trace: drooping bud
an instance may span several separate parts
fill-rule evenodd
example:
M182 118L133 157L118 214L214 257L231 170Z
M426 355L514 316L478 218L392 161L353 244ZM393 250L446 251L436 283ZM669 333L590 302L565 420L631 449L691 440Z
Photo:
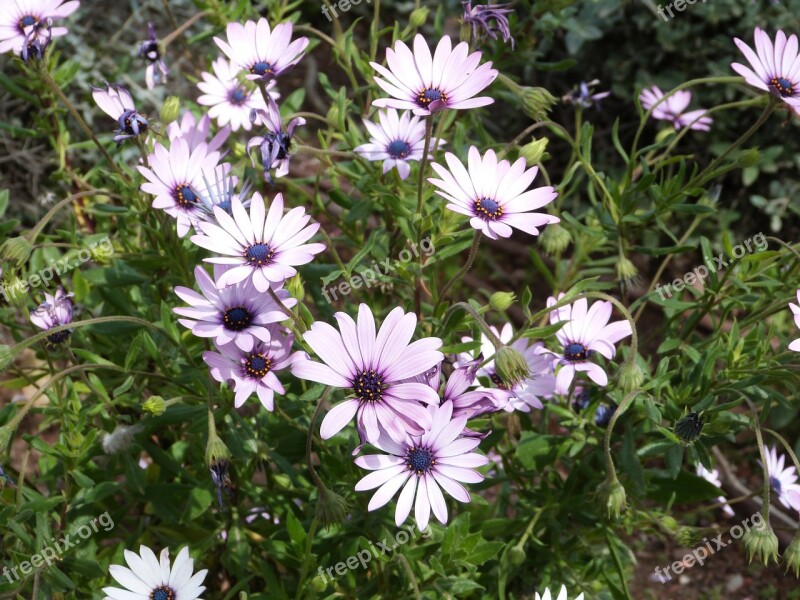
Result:
M530 376L530 369L525 359L520 352L508 346L503 346L497 350L495 357L495 362L497 374L503 382L510 386L512 386L526 379Z
M624 487L618 480L615 473L611 473L597 489L598 496L605 505L607 509L609 518L618 518L626 508L626 493Z
M544 249L547 254L551 256L562 252L567 249L572 240L570 232L558 223L547 225L538 237L539 243Z
M330 490L324 485L318 485L319 495L316 507L316 516L322 526L326 529L335 524L343 522L346 516L348 508L348 504L344 498L338 494Z
M546 137L538 140L534 140L524 145L520 149L520 155L525 158L528 167L532 167L539 164L545 155L545 152L549 141Z
M743 538L750 563L755 557L759 562L763 561L764 566L768 564L770 560L778 561L778 539L771 526L767 520L762 517L762 523L760 527L751 527L745 534Z
M644 375L640 367L634 362L623 365L623 366L620 372L619 383L622 390L627 393L640 389L644 381Z
M800 576L800 530L799 530L791 543L784 553L783 558L787 574L791 569L794 573L796 578Z
M546 120L551 109L557 103L557 99L544 88L538 87L526 87L520 86L520 91L518 95L521 100L524 111L527 115L536 121L542 121Z
M15 262L19 265L26 264L32 252L33 248L32 244L23 236L17 236L6 240L0 247L0 257L6 258L7 260Z

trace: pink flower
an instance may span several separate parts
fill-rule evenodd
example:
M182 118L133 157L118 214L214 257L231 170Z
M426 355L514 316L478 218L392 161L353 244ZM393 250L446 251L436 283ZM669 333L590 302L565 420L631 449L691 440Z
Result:
M52 20L65 18L79 8L80 3L76 0L65 2L61 0L4 0L0 5L0 54L10 51L26 60L31 56L40 59L52 38L64 36L69 32L66 27L52 27Z
M784 32L778 30L774 45L765 31L756 26L754 34L756 53L739 38L734 38L735 43L750 64L751 68L739 63L732 63L731 67L751 85L777 97L800 113L800 55L798 51L798 37L793 34L788 39Z
M707 111L703 109L684 112L691 100L691 92L684 90L676 92L660 103L658 102L665 96L658 86L643 91L640 96L640 101L644 110L649 110L655 106L651 115L654 119L672 122L676 130L685 127L695 130L708 131L713 121L711 117L705 115Z

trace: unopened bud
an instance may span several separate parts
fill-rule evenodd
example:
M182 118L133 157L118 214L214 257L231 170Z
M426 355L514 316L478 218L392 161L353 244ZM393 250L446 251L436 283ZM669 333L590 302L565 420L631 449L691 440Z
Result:
M14 358L14 354L11 347L7 345L0 344L0 372L5 371L12 363Z
M519 566L523 564L526 558L526 554L523 548L515 545L509 551L509 560L513 566Z
M144 411L154 416L158 416L164 413L166 409L165 400L160 396L152 396L144 402L142 407Z
M27 262L32 252L33 247L29 241L24 236L17 236L6 240L0 247L0 256L10 261L15 261L18 265L22 265Z
M771 525L762 518L762 527L751 527L745 534L743 538L750 562L755 558L766 565L772 560L778 561L778 538L772 529Z
M547 119L548 114L552 108L557 103L557 99L545 89L540 87L520 87L518 95L521 99L524 112L530 117L536 121L543 121Z
M520 155L525 158L527 165L530 167L534 166L540 163L545 155L545 151L549 141L546 137L538 140L534 140L524 145L520 149Z
M597 489L597 494L607 509L609 518L618 518L626 508L626 493L624 487L617 479L616 474L612 473Z
M409 22L411 27L415 28L419 28L423 26L426 22L429 11L429 8L425 7L421 7L412 11L410 15Z
M558 223L547 225L542 233L538 237L539 243L547 254L551 256L562 252L567 249L572 240L571 235L568 230Z
M165 126L178 118L180 107L180 102L178 97L174 96L170 96L165 100L160 113L160 118L163 126Z
M799 530L791 543L784 553L782 558L786 567L786 572L793 571L796 578L800 576L800 530Z
M338 523L343 522L346 516L348 507L346 500L338 494L330 490L323 485L319 488L319 495L316 508L316 515L321 525L327 529L331 526Z
M644 382L644 375L640 367L634 362L623 366L620 372L619 383L622 390L627 393L635 390L639 390Z
M526 379L530 376L530 369L525 359L520 352L508 346L503 346L497 350L495 357L495 362L497 374L503 382L510 386L512 386Z
M513 292L496 292L491 295L489 302L492 309L499 311L506 311L514 302L516 297Z

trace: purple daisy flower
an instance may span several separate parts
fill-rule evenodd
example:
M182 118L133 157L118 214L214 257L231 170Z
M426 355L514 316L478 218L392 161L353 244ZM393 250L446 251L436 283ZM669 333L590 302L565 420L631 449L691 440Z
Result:
M167 132L170 142L174 142L177 138L182 138L187 142L190 153L207 140L210 128L210 117L206 113L198 122L190 111L185 111L180 121L175 121L169 124L167 128ZM223 127L207 144L207 152L214 152L219 150L227 140L231 131L229 127Z
M471 452L481 443L479 438L459 438L467 420L467 416L453 417L453 403L448 401L439 406L430 406L428 410L431 422L431 429L420 436L407 436L399 442L383 435L371 444L389 454L366 455L356 458L355 465L373 472L361 479L355 486L356 492L378 488L369 502L368 510L373 511L385 505L402 487L395 513L395 522L398 527L408 518L413 504L417 526L421 531L428 527L431 510L440 523L445 524L448 518L447 506L441 488L458 501L464 503L470 502L470 495L461 483L478 483L485 478L474 469L489 463L485 456Z
M654 119L672 122L676 130L687 127L693 130L708 131L713 121L710 116L704 116L707 111L702 109L684 112L691 100L692 94L687 90L678 91L659 104L659 102L665 95L659 87L653 86L652 88L643 90L640 96L640 101L644 110L649 110L658 103L651 114Z
M353 150L371 161L383 160L383 174L389 172L392 168L396 167L401 178L406 179L410 172L410 166L408 161L420 161L423 155L425 142L425 124L420 117L412 116L410 112L405 110L400 116L394 108L379 111L379 125L365 119L364 124L371 136L370 142L357 147ZM446 142L433 137L431 141L431 149Z
M470 0L462 1L463 9L462 23L470 25L473 39L478 40L484 35L497 40L496 28L502 36L504 44L510 41L513 51L515 44L514 39L511 34L507 15L514 13L513 9L508 8L510 4L495 4L477 5L473 7ZM490 23L494 19L494 26Z
M798 304L789 303L789 307L793 314L795 323L798 328L800 328L800 288L797 291L797 296ZM788 347L789 350L800 352L800 337L790 343Z
M310 218L302 207L295 207L283 216L284 202L280 193L275 196L267 214L264 199L257 192L252 195L249 215L239 198L231 198L231 215L218 206L213 209L217 223L201 222L197 226L203 232L190 238L196 245L225 256L206 258L206 262L235 266L223 274L218 285L231 285L251 277L256 289L263 294L272 286L273 290L298 272L294 267L308 263L319 253L325 249L325 245L320 243L305 244L319 229L319 223L308 224Z
M564 346L563 354L556 354L557 361L561 366L556 376L556 393L567 394L576 372L586 372L590 379L600 386L606 386L608 382L607 376L603 368L589 360L592 351L596 351L608 359L612 359L616 353L615 344L622 339L632 334L630 323L626 320L609 323L613 305L608 301L596 301L590 308L586 299L582 298L569 305L565 305L550 312L550 323L554 324L563 321L569 321L556 334L558 341ZM557 298L549 297L547 301L547 307L554 305L565 296L562 292Z
M471 146L468 157L468 169L451 153L446 153L445 158L450 170L436 163L431 165L441 179L429 178L429 182L439 188L436 193L448 200L447 208L455 212L469 216L471 226L487 235L491 239L511 237L513 227L533 235L538 235L540 226L561 221L557 217L532 211L549 203L558 195L550 185L526 191L538 172L538 166L527 170L525 160L522 156L512 165L506 160L498 160L493 150L488 150L482 158L477 147Z
M67 293L59 285L54 296L45 292L45 301L38 306L30 315L31 322L40 329L47 331L55 327L71 323L73 318L73 293ZM71 330L67 329L51 334L46 338L49 343L55 345L65 342L71 334Z
M731 67L751 85L777 97L800 113L800 55L798 51L798 37L793 34L788 39L784 32L779 30L776 35L774 46L768 34L756 26L754 34L756 52L739 38L734 38L734 42L753 68L737 63L732 63Z
M200 198L205 192L205 179L214 180L220 152L210 152L206 143L202 142L191 150L186 138L177 138L172 141L169 150L157 142L153 153L149 157L149 167L137 166L138 171L148 180L139 187L143 191L156 196L152 204L154 208L161 209L177 220L177 232L180 237L185 236L192 227L205 218Z
M249 132L252 127L251 114L252 110L266 110L267 106L262 96L258 90L249 89L241 84L237 76L239 71L233 64L220 56L212 63L213 75L206 72L201 73L203 81L198 83L198 88L204 93L196 100L200 105L209 106L208 115L217 120L218 125L222 126L230 124L232 130L237 131L241 128ZM271 96L275 101L281 96L275 89L276 80L268 81L266 88Z
M119 84L106 84L106 89L92 87L94 100L101 109L118 122L118 129L113 139L119 145L125 140L139 135L148 129L148 121L138 113L128 90Z
M449 36L444 36L438 44L433 57L424 37L418 33L414 39L414 49L413 53L406 44L398 40L393 49L385 50L388 69L374 62L369 63L382 77L374 77L376 83L392 97L373 100L373 106L413 110L416 115L426 115L446 109L466 109L485 106L495 101L489 96L473 97L494 81L498 74L489 61L478 67L482 54L478 51L468 55L468 44L462 41L453 49Z
M297 117L291 120L286 130L283 130L280 111L274 100L270 97L266 110L260 109L254 109L251 113L251 120L267 129L264 135L251 137L246 148L248 153L257 146L260 150L264 178L269 183L273 183L270 174L271 169L276 168L275 177L283 177L288 173L290 156L289 151L294 129L306 123L305 118ZM252 165L256 166L255 159L251 157Z
M233 342L237 348L248 352L252 351L258 340L270 344L272 337L268 325L286 320L287 316L275 302L270 295L258 293L249 280L226 286L220 282L226 271L224 266L216 266L214 270L215 282L201 266L197 266L194 272L201 294L182 286L175 287L175 293L190 306L173 308L173 312L187 318L179 319L179 323L191 330L195 336L214 339L215 343L220 347ZM290 308L298 302L289 296L289 291L280 289L274 291L285 307Z
M270 341L256 340L251 350L243 350L233 343L217 347L218 352L203 352L203 360L209 365L212 377L219 382L230 382L235 392L234 406L239 409L250 396L255 392L263 406L271 412L274 408L274 393L284 394L285 390L275 373L288 367L299 357L300 353L292 353L293 335L285 328L275 325L265 327L269 333Z
M69 32L66 27L52 27L52 20L66 18L79 8L80 2L76 0L65 2L61 0L7 0L0 4L0 54L10 51L27 61L30 56L41 59L52 38L64 36Z
M247 79L267 81L275 78L302 60L304 50L309 45L309 38L303 37L291 41L293 26L291 22L280 23L271 29L267 19L261 18L258 22L248 21L243 25L233 22L228 24L226 31L227 41L215 37L214 41L232 62L248 72Z
M798 479L795 467L790 465L784 468L786 456L782 454L779 455L776 448L766 448L767 469L770 486L777 496L779 501L785 508L800 511L800 484L796 483Z
M599 109L601 100L609 96L611 93L610 91L595 93L593 88L601 83L596 79L589 82L581 81L579 87L562 98L566 102L585 109L589 109L593 107Z
M140 45L138 56L146 59L147 63L145 78L148 89L153 89L155 85L165 82L169 71L161 55L158 41L153 24L148 22L148 30L149 38Z
M411 342L417 322L416 315L397 307L389 313L376 335L375 322L371 309L365 304L360 304L357 322L343 312L335 313L339 331L327 323L316 321L303 338L325 364L317 363L306 358L293 363L292 372L297 377L332 386L349 389L355 397L339 403L328 412L321 425L320 434L323 439L328 439L340 431L356 416L359 435L362 441L375 442L384 431L396 441L404 440L407 432L419 434L430 428L430 415L420 403L439 404L439 395L425 383L404 381L427 371L443 359L443 354L437 350L443 344L439 338L430 337Z

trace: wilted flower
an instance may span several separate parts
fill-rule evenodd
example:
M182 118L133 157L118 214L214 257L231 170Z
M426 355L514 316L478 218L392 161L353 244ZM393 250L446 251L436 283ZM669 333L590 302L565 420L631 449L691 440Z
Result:
M369 503L368 510L373 511L385 505L402 488L395 513L395 522L398 527L407 519L413 505L415 509L415 519L419 530L427 529L431 510L441 524L446 524L448 517L447 506L440 486L459 502L470 502L470 495L460 482L476 484L485 478L474 469L489 463L485 456L471 452L480 444L480 438L458 438L466 425L467 415L453 418L453 404L448 401L439 406L433 405L428 407L431 429L419 436L404 435L401 440L396 441L383 434L371 444L389 454L364 455L354 460L357 466L374 471L361 479L355 486L356 492L378 488Z
M690 412L679 420L675 426L675 433L686 443L690 443L696 440L700 435L705 424L705 419L697 412Z
M221 509L224 505L223 492L230 498L234 497L235 493L235 487L229 471L230 464L227 458L212 461L209 466L211 477L216 489L218 504Z
M754 33L756 53L739 38L734 38L734 42L753 68L737 63L732 63L731 67L751 85L781 99L796 111L800 113L800 54L798 54L798 37L793 34L788 38L781 29L777 33L774 45L766 32L757 26Z
M477 147L473 146L469 148L468 169L451 153L446 153L445 157L449 170L436 162L431 165L441 179L431 178L427 180L438 188L436 193L448 200L447 209L470 217L470 225L492 239L511 237L513 227L532 235L539 235L539 228L547 224L560 222L557 217L544 213L532 212L553 201L557 195L552 186L545 186L528 190L538 172L538 166L526 170L526 160L521 157L512 164L505 160L498 161L495 152L489 149L482 158Z
M131 96L125 87L115 84L106 84L106 89L92 87L94 100L104 112L117 121L118 129L113 139L119 145L125 140L139 135L148 129L148 121L137 112Z
M467 0L462 2L463 8L462 22L471 27L473 40L479 40L482 34L497 40L496 29L502 36L504 43L511 42L512 50L516 44L511 34L507 15L513 13L508 4L489 4L472 6L471 1ZM492 19L495 25L491 24Z
M251 120L267 129L263 136L254 136L247 143L247 153L257 146L260 150L264 178L268 183L272 183L270 171L276 168L275 177L283 177L288 173L290 156L289 151L294 129L306 123L305 118L297 117L291 120L285 131L283 128L279 108L270 97L266 110L260 109L254 109L251 113ZM252 163L256 165L255 159L251 157Z
M364 124L371 136L370 142L357 147L353 150L371 161L383 160L383 172L386 173L396 167L401 178L406 179L410 172L409 161L420 161L423 155L425 143L425 124L420 117L414 116L408 111L404 111L401 116L392 108L379 111L379 125L365 119ZM430 148L443 145L447 142L433 137L430 142Z
M321 423L320 434L323 439L328 439L340 431L356 416L358 431L362 441L376 442L382 433L387 433L397 442L404 440L407 432L420 434L430 428L430 415L421 403L438 404L440 396L426 384L408 380L429 370L444 358L439 350L442 340L430 336L411 343L418 319L414 313L405 313L400 306L391 311L376 334L374 315L368 305L362 303L359 307L357 322L344 312L335 313L340 331L325 323L317 320L303 336L305 341L324 362L318 363L307 359L295 361L291 372L297 377L336 387L349 389L354 397L334 405Z
M261 18L258 22L248 21L243 25L235 22L229 23L226 30L227 42L215 36L214 41L227 56L232 61L242 69L247 70L247 79L267 81L275 78L302 60L304 50L309 45L309 38L303 37L291 41L293 26L291 22L279 23L272 30L266 18Z
M30 315L31 322L41 329L46 331L58 326L66 325L72 322L73 314L73 293L67 293L59 285L54 296L45 292L45 301L36 308ZM55 345L63 343L70 337L71 329L66 329L51 334L46 338L49 343Z
M655 85L651 88L643 90L640 96L640 102L645 110L653 109L651 115L653 119L670 121L676 129L687 127L693 130L708 131L713 121L710 116L704 116L708 112L704 109L684 112L691 100L692 94L687 90L682 90L670 95L667 99L660 103L665 94Z
M581 81L579 87L563 97L562 100L567 103L586 109L594 107L600 109L600 100L604 99L610 95L610 91L595 93L593 88L601 83L596 79L589 82Z
M398 39L393 49L386 49L387 68L375 62L369 63L382 77L375 77L375 82L392 97L373 100L373 106L413 110L416 115L426 115L446 109L467 109L488 105L495 101L490 97L472 97L487 87L498 76L498 71L491 68L491 61L478 67L482 55L479 51L468 54L468 45L465 41L452 48L450 37L444 36L440 41L433 56L423 36L416 34L413 53L406 44Z
M153 89L156 84L164 82L168 73L168 69L160 51L158 40L152 23L148 23L148 30L149 38L140 45L138 56L146 59L147 63L146 72L146 82L148 89Z
M208 115L217 120L218 125L223 126L229 124L233 131L237 131L241 128L248 131L252 128L251 114L252 110L267 110L267 106L259 90L246 87L239 79L237 68L223 57L219 57L212 63L213 75L204 71L201 75L203 80L197 84L199 89L204 93L196 101L202 105L209 106ZM276 81L272 80L267 83L266 88L273 100L277 100L280 95L275 89Z
M193 575L194 566L187 547L181 549L171 569L168 548L163 549L158 559L149 547L142 545L138 555L128 550L124 551L125 560L130 568L116 565L109 566L110 575L126 589L107 587L102 590L107 595L105 600L198 600L206 588L201 585L207 573L205 569Z
M6 0L0 6L0 54L10 50L26 61L31 57L41 59L52 38L65 36L68 31L66 27L52 27L52 20L65 18L79 8L80 3L76 0L65 2L61 0L26 0L22 1Z

